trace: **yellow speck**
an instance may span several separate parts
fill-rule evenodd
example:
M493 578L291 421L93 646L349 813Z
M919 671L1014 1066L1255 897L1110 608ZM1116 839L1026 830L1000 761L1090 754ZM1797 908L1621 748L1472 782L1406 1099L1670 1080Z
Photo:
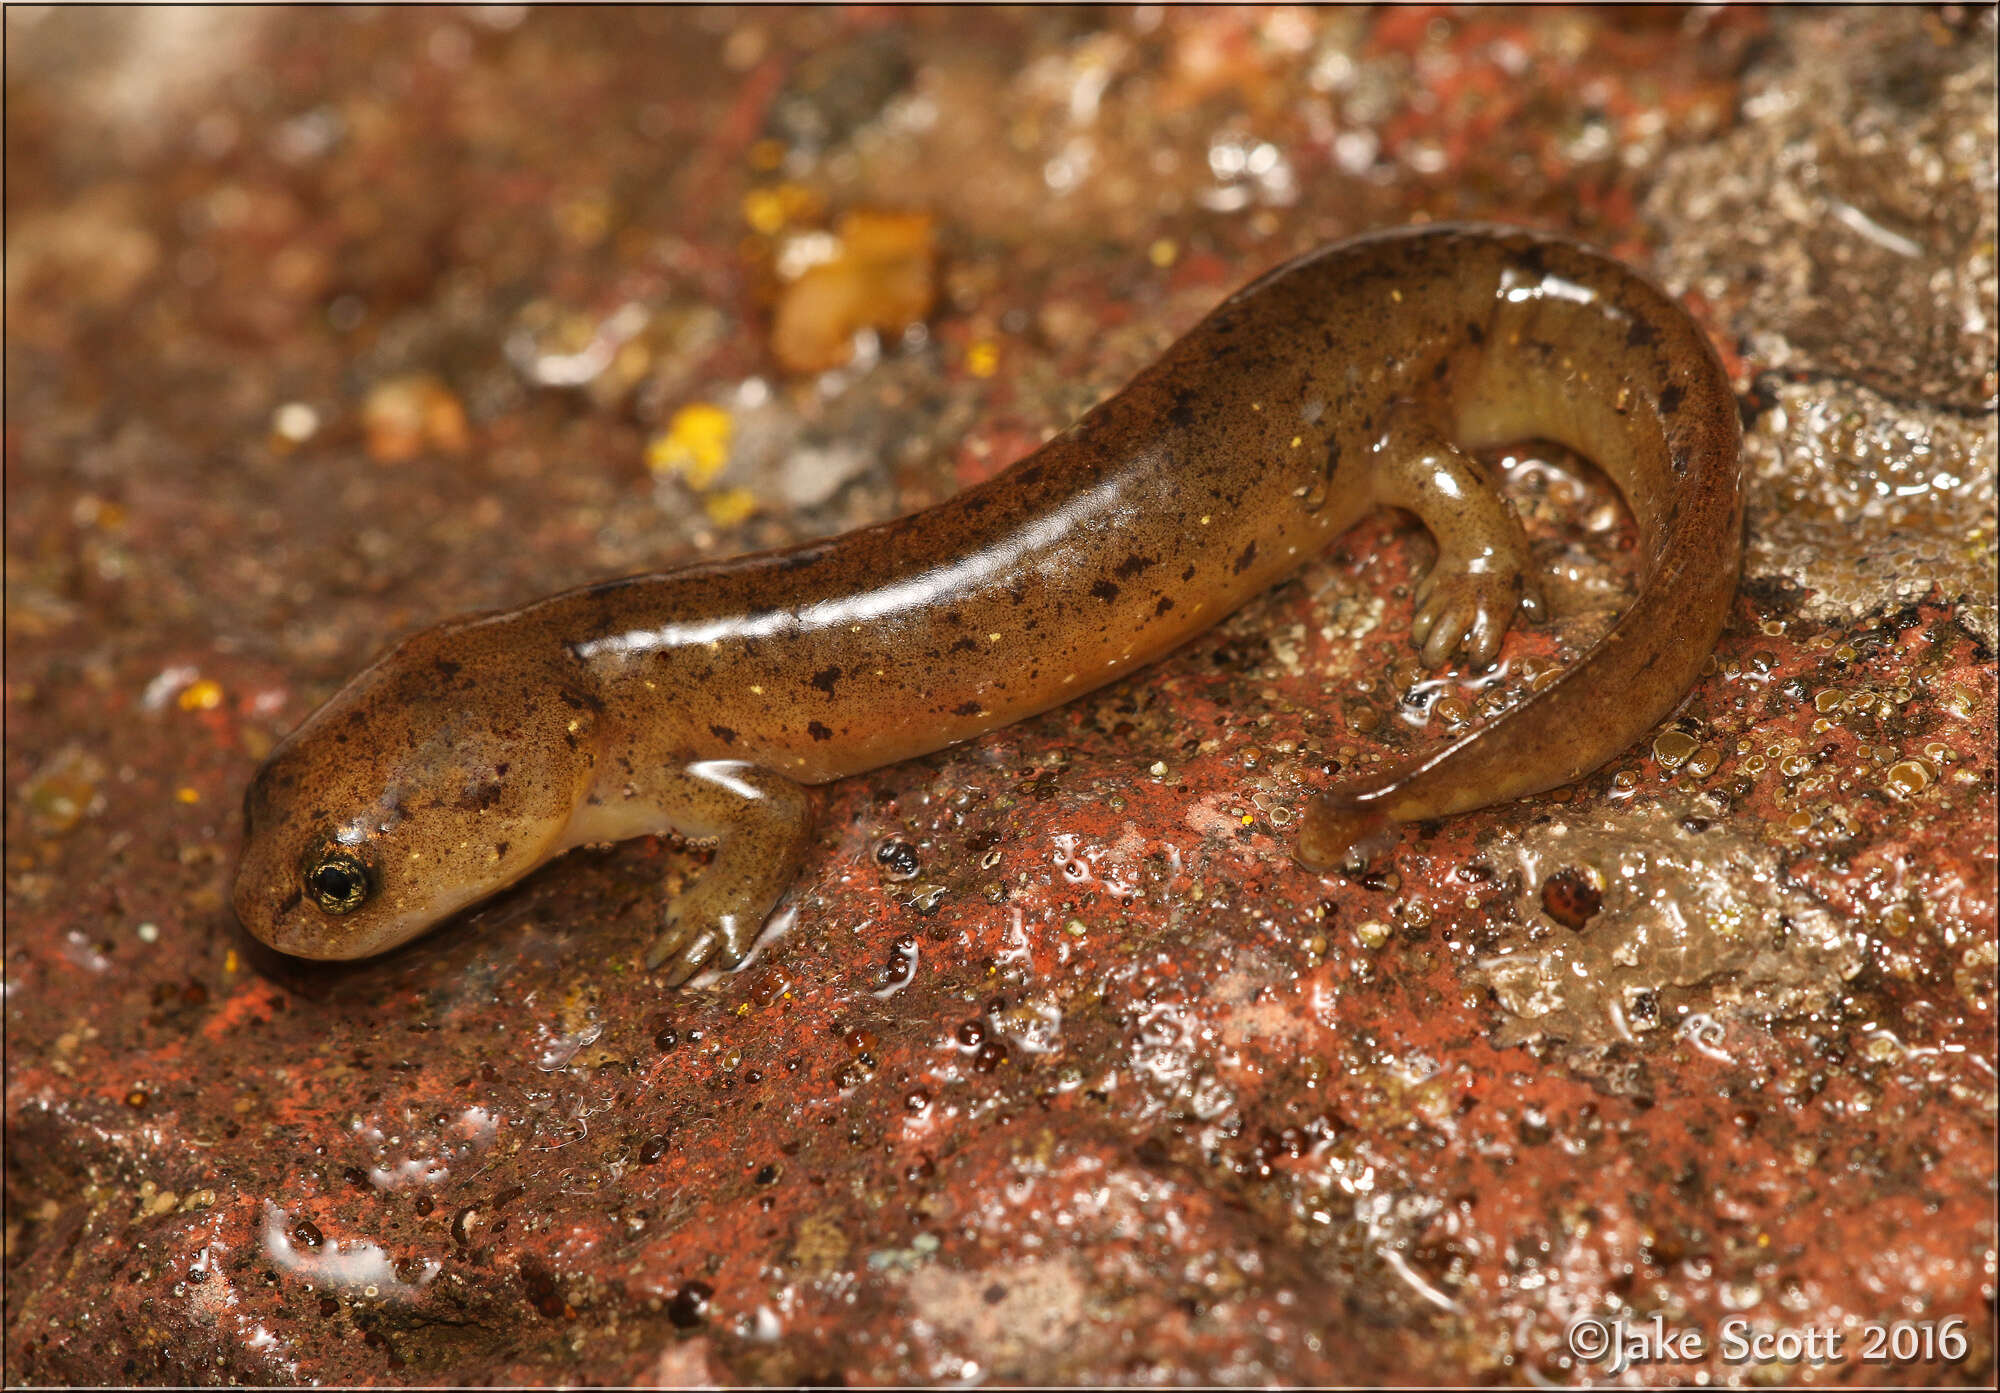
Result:
M1239 822L1246 827L1253 825L1254 819L1254 815L1247 813L1240 814Z
M996 643L1000 641L1002 636L999 632L991 632L987 635L989 642Z
M567 724L567 731L572 734L577 733L581 726L580 720L572 719Z
M1400 290L1392 288L1391 293L1392 301L1399 304L1402 302L1402 296Z
M232 974L238 971L240 966L240 959L235 949L231 948L226 951L223 967L226 974Z
M697 402L683 407L675 413L666 431L649 442L646 453L647 466L656 474L680 474L695 488L705 487L720 471L727 461L733 434L733 419L727 411L712 404Z
M758 188L744 194L741 207L743 217L753 230L765 236L773 235L782 229L786 221L785 199L776 188Z
M757 511L758 501L755 495L747 489L733 488L716 492L705 497L703 501L704 511L711 520L720 526L732 526L745 520Z
M1210 524L1211 520L1211 515L1203 515L1200 519L1200 525L1206 526Z
M175 796L178 801L184 804L194 804L200 802L201 798L200 792L192 786L183 786L176 790Z
M749 689L753 695L763 695L764 689L759 685L752 684Z
M990 378L996 373L999 362L999 347L991 340L983 339L975 342L968 348L966 359L966 370L976 378Z
M211 679L200 679L190 684L179 693L177 700L181 709L190 711L215 709L222 703L223 689L219 683Z
M1260 412L1264 409L1261 401L1251 403L1251 408L1253 411Z
M1295 449L1302 445L1302 436L1294 436L1291 441L1291 447Z
M1179 253L1178 244L1171 238L1161 238L1154 241L1148 249L1148 258L1156 268L1164 269L1171 266L1177 261Z

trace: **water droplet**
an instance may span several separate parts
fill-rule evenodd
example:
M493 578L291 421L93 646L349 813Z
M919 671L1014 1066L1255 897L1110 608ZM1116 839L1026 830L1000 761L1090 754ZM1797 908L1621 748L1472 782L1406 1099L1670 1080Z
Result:
M1543 910L1556 922L1574 931L1581 931L1602 907L1602 893L1591 874L1575 868L1566 868L1551 875L1544 883L1541 895Z

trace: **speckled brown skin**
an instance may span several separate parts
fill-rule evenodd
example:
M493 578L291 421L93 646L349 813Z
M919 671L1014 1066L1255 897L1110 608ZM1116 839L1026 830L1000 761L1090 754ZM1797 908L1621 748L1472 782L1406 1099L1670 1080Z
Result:
M1305 816L1298 857L1323 867L1388 826L1524 796L1578 778L1630 744L1679 702L1717 639L1738 578L1741 528L1737 406L1710 345L1673 300L1617 263L1570 243L1509 229L1439 226L1364 236L1294 260L1234 295L1120 392L1001 476L927 511L807 546L600 584L414 635L351 682L277 748L250 788L235 905L249 931L283 951L318 958L355 958L395 946L571 846L667 830L721 839L716 858L647 955L678 983L712 960L738 961L804 859L810 808L802 788L937 749L1062 703L1160 656L1283 577L1377 505L1415 512L1439 544L1412 631L1426 663L1491 660L1523 594L1527 550L1516 516L1461 451L1524 438L1555 439L1594 459L1620 487L1637 517L1646 562L1638 598L1616 627L1556 683L1421 763L1320 795Z

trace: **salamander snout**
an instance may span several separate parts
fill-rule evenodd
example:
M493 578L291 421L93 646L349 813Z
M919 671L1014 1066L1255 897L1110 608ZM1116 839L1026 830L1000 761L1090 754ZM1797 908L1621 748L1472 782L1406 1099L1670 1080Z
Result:
M593 761L588 708L526 697L534 675L477 651L446 658L438 650L453 637L449 628L410 639L358 676L282 741L254 776L244 798L244 841L231 899L246 931L281 952L313 959L352 959L383 952L419 935L446 917L518 880L551 854L589 781Z

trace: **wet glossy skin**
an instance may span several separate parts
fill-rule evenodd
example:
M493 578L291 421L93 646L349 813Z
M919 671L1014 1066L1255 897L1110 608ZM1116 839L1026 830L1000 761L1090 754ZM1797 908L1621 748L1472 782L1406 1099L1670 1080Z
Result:
M407 639L350 682L275 749L246 794L246 842L233 897L245 927L275 948L310 958L356 958L394 947L575 845L665 831L720 839L715 862L673 908L647 959L677 984L711 961L738 961L805 858L811 809L803 788L937 749L1059 704L1158 658L1291 572L1375 506L1407 508L1433 532L1440 555L1420 594L1413 635L1427 664L1491 660L1525 590L1528 553L1515 513L1460 452L1526 438L1555 439L1599 463L1636 515L1645 562L1638 597L1614 629L1555 683L1417 764L1323 792L1306 811L1297 856L1322 868L1393 826L1525 796L1579 778L1631 744L1678 704L1718 637L1740 570L1741 508L1736 404L1711 347L1681 309L1645 279L1576 245L1514 230L1442 226L1377 234L1328 247L1279 268L1230 298L1124 389L1004 474L935 508L820 543L585 587L506 613L455 621Z

